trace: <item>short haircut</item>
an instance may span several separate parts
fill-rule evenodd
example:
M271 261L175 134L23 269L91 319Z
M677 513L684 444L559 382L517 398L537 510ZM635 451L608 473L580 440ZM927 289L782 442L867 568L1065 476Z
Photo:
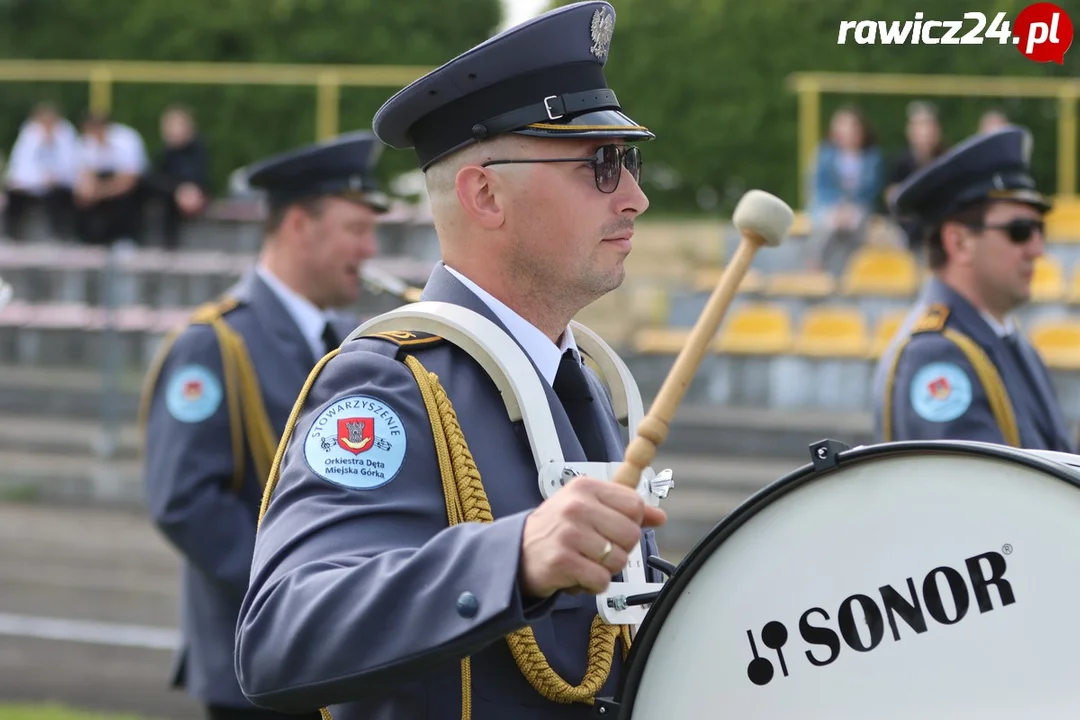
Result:
M279 204L269 204L267 216L264 222L264 233L268 235L278 231L290 207L297 207L307 214L317 218L322 214L325 204L326 196L313 196Z

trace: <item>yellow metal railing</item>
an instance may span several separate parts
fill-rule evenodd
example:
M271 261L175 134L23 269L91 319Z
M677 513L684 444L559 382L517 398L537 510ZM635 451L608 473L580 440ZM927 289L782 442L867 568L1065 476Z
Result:
M1060 196L1075 196L1077 186L1077 102L1080 97L1080 79L1025 77L1006 77L857 73L808 73L793 73L788 79L789 87L798 94L798 155L800 204L806 206L806 182L816 148L822 137L821 93L910 95L918 96L1019 97L1058 98L1057 185L1056 194Z
M110 111L112 104L112 87L117 83L239 85L311 86L315 91L317 140L329 138L339 133L340 91L341 87L402 87L428 72L431 68L412 66L378 66L207 63L189 62L10 60L0 60L0 82L85 82L89 84L90 108L96 111Z

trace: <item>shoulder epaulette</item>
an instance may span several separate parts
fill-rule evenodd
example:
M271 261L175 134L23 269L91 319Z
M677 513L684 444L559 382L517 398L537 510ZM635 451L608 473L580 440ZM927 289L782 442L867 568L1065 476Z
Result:
M412 348L436 345L445 341L442 337L434 334L415 331L385 331L363 335L360 337L381 339L392 343L400 347L407 347Z
M222 317L239 306L239 300L231 296L224 296L224 297L205 303L194 310L190 318L190 322L195 323L207 323Z
M946 305L940 303L936 303L929 306L919 318L914 325L912 329L912 333L941 332L945 327L950 310Z

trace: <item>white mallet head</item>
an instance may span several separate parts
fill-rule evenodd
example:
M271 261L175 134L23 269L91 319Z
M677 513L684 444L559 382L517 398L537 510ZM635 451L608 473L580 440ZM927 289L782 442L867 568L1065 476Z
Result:
M794 222L794 213L791 207L781 199L765 191L754 189L745 193L736 206L732 217L733 223L741 234L759 239L764 245L772 247L778 246L790 230Z
M8 284L0 277L0 309L7 305L12 298L14 293L12 286Z

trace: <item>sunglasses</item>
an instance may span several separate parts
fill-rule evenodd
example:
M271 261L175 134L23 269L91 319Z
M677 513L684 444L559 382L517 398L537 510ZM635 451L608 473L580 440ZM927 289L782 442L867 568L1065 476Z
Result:
M1029 241L1036 231L1045 237L1045 223L1042 219L1018 218L1005 223L996 225L976 224L969 226L975 230L999 230L1005 232L1013 244L1023 244Z
M637 181L640 179L641 155L639 147L611 144L600 146L593 156L571 158L491 160L483 163L481 167L502 164L545 163L560 163L575 162L588 164L593 168L596 186L599 191L606 194L614 193L619 185L623 168Z

